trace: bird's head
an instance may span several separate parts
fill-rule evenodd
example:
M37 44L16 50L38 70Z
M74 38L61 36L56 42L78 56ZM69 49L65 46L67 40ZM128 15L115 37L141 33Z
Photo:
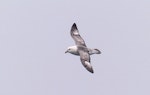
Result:
M75 46L71 46L69 47L68 47L65 53L75 53L77 51L77 47Z
M71 52L71 48L68 47L66 51L64 52L66 53L70 52L69 53Z

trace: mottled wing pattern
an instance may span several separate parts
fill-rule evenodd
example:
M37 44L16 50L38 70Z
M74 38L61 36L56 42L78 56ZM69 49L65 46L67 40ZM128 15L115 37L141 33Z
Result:
M72 37L74 40L77 46L78 45L86 46L86 45L83 39L80 35L76 25L75 22L72 26L71 31L72 32L70 32Z
M79 49L80 58L81 62L83 65L89 72L94 73L92 66L90 62L90 56L88 52L83 49L84 50Z

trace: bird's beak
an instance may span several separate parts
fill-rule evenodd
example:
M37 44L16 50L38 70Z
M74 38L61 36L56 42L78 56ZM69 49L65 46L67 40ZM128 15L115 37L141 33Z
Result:
M68 49L67 51L64 52L67 53L68 53Z

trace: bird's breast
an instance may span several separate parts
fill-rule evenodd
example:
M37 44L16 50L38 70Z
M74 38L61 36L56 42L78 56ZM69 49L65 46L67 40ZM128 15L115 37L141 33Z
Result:
M73 52L70 53L74 55L79 55L78 51L75 51Z

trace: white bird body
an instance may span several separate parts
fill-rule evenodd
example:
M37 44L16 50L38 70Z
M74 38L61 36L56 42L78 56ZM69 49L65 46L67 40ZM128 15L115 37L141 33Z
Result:
M72 46L68 47L68 48L66 52L67 53L68 52L74 55L78 55L79 57L78 47L76 46ZM89 55L96 54L100 54L101 52L97 49L93 49L87 48L89 53Z

